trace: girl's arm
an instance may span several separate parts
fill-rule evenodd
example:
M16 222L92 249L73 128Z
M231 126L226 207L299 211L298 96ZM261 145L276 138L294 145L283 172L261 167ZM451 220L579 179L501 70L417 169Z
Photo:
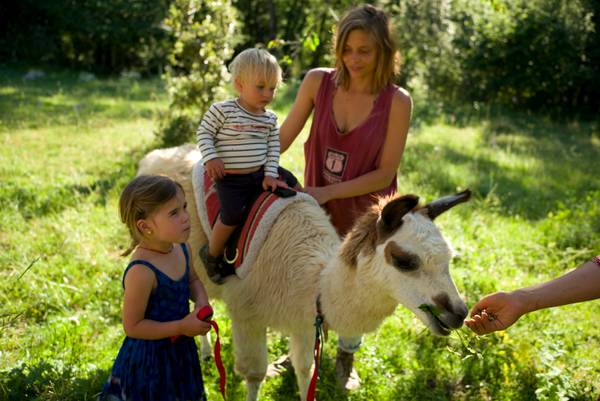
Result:
M389 185L396 174L401 160L406 142L411 117L412 103L410 95L405 90L401 89L394 94L388 120L388 126L380 162L378 168L354 179L322 187L307 187L306 191L317 199L320 205L330 200L353 197L377 191Z
M280 148L281 154L285 152L293 142L302 130L314 107L316 96L324 73L324 69L312 69L305 76L300 86L295 100L289 113L280 128Z
M140 339L153 340L171 337L181 335L193 336L206 333L210 328L209 324L198 319L194 313L190 313L184 318L180 320L165 322L160 322L148 319L144 317L150 295L152 291L155 281L155 275L151 270L142 265L134 265L127 273L125 279L125 290L123 310L123 324L126 335L133 338Z
M189 277L190 293L191 299L195 304L196 309L209 304L208 297L205 288L203 284L198 277L193 267L193 252L188 252L190 257L190 273ZM190 250L189 244L186 244L187 249Z

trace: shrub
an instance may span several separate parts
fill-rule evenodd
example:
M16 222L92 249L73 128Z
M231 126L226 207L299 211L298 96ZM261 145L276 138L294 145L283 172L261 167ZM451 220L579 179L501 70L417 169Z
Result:
M165 24L170 29L175 41L168 58L168 66L164 75L166 80L170 99L169 110L163 114L158 135L165 144L176 145L193 139L195 129L205 111L222 94L223 84L227 76L225 61L229 59L233 50L236 13L229 0L173 0ZM175 133L175 129L183 129L185 132Z

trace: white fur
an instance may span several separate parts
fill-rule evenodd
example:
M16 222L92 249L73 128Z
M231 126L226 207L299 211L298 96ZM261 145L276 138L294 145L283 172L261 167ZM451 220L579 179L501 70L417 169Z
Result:
M330 328L345 336L354 336L375 330L387 316L393 313L398 303L404 304L435 332L440 330L432 318L418 308L422 304L433 304L432 297L444 291L455 309L467 310L453 283L448 271L451 252L435 225L420 213L410 213L404 217L402 228L376 247L374 254L364 252L359 255L357 267L346 266L338 256L340 241L326 214L318 205L305 202L298 202L290 205L283 211L274 224L254 265L243 280L232 276L220 287L209 281L199 258L194 258L194 268L205 285L210 296L224 299L231 317L236 371L247 380L247 401L255 401L267 368L266 327L290 334L290 354L297 378L301 400L305 400L312 366L312 350L314 339L315 299L321 294L323 312ZM192 144L179 147L152 151L139 164L139 174L165 174L179 181L186 192L192 224L192 233L189 241L194 255L207 240L197 216L191 181L192 166L199 160L199 153ZM402 272L387 263L384 254L385 246L392 241L420 257L426 263L416 272Z

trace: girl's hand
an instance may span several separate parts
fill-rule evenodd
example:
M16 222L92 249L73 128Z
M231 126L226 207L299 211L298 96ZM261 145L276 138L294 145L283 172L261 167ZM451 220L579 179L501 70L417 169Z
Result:
M225 170L223 161L219 158L215 158L205 163L205 168L209 177L213 180L221 178L225 176Z
M180 328L181 334L185 335L189 337L193 337L199 335L205 335L209 331L211 327L209 323L201 320L197 318L197 313L200 308L195 308L193 312L189 314L184 318L180 320Z
M330 195L330 191L325 188L327 187L305 187L304 190L305 192L315 198L319 204L320 205L322 205L326 203L331 199Z
M288 188L288 185L283 181L279 180L274 177L268 176L264 176L262 184L263 190L268 191L274 191L277 187Z

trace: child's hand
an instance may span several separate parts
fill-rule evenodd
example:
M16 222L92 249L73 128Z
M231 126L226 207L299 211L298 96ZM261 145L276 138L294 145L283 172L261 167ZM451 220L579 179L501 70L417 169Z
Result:
M274 177L269 176L265 176L262 183L262 186L265 191L274 191L277 187L288 188L288 185L283 181L279 180Z
M198 319L197 315L199 308L195 308L194 311L181 320L180 319L181 334L185 335L189 337L193 337L199 335L205 335L209 331L211 327L209 323Z
M205 168L210 178L213 180L221 178L225 175L225 170L223 161L219 158L215 158L205 163Z

